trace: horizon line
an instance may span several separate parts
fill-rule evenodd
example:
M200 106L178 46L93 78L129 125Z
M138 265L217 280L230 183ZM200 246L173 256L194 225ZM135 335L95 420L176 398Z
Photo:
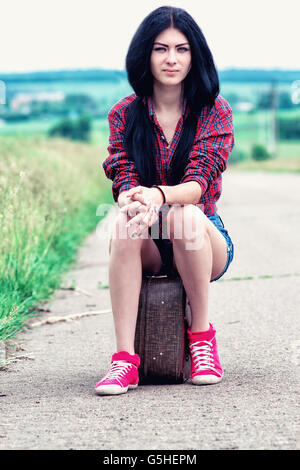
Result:
M38 73L61 72L74 72L79 71L83 72L94 71L99 71L122 72L126 72L125 68L119 69L121 68L91 67L85 68L77 67L72 68L58 68L40 69L20 70L0 71L0 75L16 75ZM243 71L253 71L276 72L274 71L283 72L300 72L300 68L274 67L254 67L246 66L248 67L234 66L229 66L216 69L220 72L236 70Z

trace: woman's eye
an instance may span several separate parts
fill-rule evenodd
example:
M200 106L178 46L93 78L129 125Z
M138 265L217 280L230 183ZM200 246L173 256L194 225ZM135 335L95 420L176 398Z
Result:
M167 49L162 47L158 47L154 49L154 51L165 52L166 50ZM189 49L185 47L181 47L177 49L177 51L184 52L188 51Z

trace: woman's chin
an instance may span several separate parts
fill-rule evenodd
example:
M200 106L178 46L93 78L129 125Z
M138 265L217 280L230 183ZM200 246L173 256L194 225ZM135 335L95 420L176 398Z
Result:
M160 85L169 86L173 86L180 85L182 81L182 80L177 77L173 76L175 77L164 77L157 80L155 81Z

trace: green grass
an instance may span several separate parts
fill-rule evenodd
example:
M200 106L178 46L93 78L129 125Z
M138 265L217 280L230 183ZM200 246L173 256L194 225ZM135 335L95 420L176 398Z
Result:
M236 277L221 279L219 279L218 282L222 282L241 281L256 280L267 279L295 277L298 277L300 274L298 273L283 273L285 274L269 275L270 274L254 276Z
M277 145L276 155L272 158L268 160L258 161L251 159L250 155L252 143L248 141L244 142L244 143L237 139L236 140L236 148L242 149L246 154L246 160L232 164L229 157L229 165L231 169L242 171L255 171L278 172L285 172L300 173L300 141L280 141Z
M270 82L221 82L221 88L220 92L224 97L229 96L232 94L238 95L241 101L243 100L252 102L256 101L258 93L264 92L268 92L271 86ZM278 92L284 92L291 93L291 87L290 83L280 83L277 88Z
M251 157L251 150L254 144L261 144L271 151L270 111L260 111L253 113L249 113L233 112L233 118L235 133L235 149L243 152L245 156L245 160L238 163L231 164L229 157L229 163L232 169L252 171L289 172L300 172L300 140L280 140L276 142L275 153L271 159L263 161L254 161ZM282 110L277 114L279 118L300 118L300 109L296 110Z
M51 117L53 118L41 119L42 118L13 122L9 123L4 126L0 127L0 137L8 135L17 136L32 135L30 136L38 135L42 135L47 136L48 131L50 130L53 125L57 124L60 119L59 117ZM108 125L107 118L98 118L92 120L92 130L97 131L102 130L108 131Z
M245 161L232 165L229 158L229 164L234 169L252 171L260 170L265 171L288 172L300 172L300 140L281 140L277 142L276 157L268 161L256 162L251 159L251 149L254 144L262 144L268 149L271 141L270 128L270 112L265 110L252 113L234 112L233 117L235 132L235 148L244 152L246 157ZM20 123L12 123L0 128L0 135L23 136L29 137L42 135L46 137L48 130L59 120L54 118L50 120L41 120L43 119ZM99 145L106 151L108 143L108 123L107 118L92 119L92 128L90 136L90 143L93 145ZM300 118L300 109L280 110L277 117L284 118ZM248 87L243 83L240 88L255 90Z
M99 204L112 202L110 182L106 179L101 165L106 153L99 146L73 142L61 139L48 139L40 137L0 137L1 168L0 175L0 228L2 236L0 250L0 341L11 337L23 328L29 316L33 314L38 302L42 300L48 300L61 284L61 277L75 260L78 248L90 232L95 229L100 219L95 213Z
M254 113L249 113L233 112L233 120L235 132L235 140L237 145L243 150L248 151L255 142L267 146L270 144L271 138L271 128L270 124L271 120L271 116L269 111L258 111ZM289 118L300 118L300 110L292 110L288 111L282 110L277 113L277 117L286 119ZM291 142L296 146L298 147L298 158L300 155L300 139ZM291 141L280 140L279 144L289 144Z
M103 119L94 119L92 123L92 126L90 142L94 144L102 146L106 148L108 144L109 130L108 122L107 118Z
M0 138L4 136L21 137L37 137L42 136L47 137L49 130L59 122L59 118L52 118L50 119L34 119L27 121L14 122L6 125L0 128ZM92 120L92 126L89 143L95 145L99 145L103 147L107 146L107 142L109 131L107 118L98 118Z

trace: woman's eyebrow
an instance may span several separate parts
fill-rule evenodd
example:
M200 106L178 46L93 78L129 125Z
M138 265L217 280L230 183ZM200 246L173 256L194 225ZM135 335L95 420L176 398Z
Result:
M186 43L178 44L174 47L179 47L184 45L188 45L189 44L187 41ZM169 46L159 42L154 42L154 44L159 44L165 47L169 47Z

